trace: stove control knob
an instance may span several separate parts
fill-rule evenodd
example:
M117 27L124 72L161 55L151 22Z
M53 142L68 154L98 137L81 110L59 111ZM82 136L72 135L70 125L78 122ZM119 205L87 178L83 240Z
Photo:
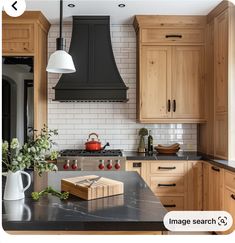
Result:
M66 162L63 167L66 171L69 167L70 160L66 160Z
M105 166L104 165L104 160L100 160L99 162L100 162L99 166L98 166L100 170L103 170Z
M120 160L116 160L115 168L116 170L120 169L121 165L120 164Z
M108 160L107 170L108 168L108 170L112 169L112 160Z
M71 167L72 167L73 170L76 170L78 167L77 160L74 160L74 162Z

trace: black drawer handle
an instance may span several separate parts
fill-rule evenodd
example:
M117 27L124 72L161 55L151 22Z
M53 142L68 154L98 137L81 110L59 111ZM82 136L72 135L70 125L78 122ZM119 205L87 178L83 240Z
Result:
M174 204L163 204L163 206L167 208L172 207L176 207L176 205Z
M171 108L171 102L172 101L168 100L168 112L170 112Z
M220 169L213 166L210 168L215 171L220 172Z
M173 100L173 112L176 112L176 100Z
M174 183L170 184L158 184L158 187L175 187L177 185Z
M135 162L137 163L133 163L133 168L141 168L141 162Z
M175 165L174 167L163 167L159 166L158 169L161 170L172 170L176 169Z
M172 34L170 35L165 35L165 38L182 38L182 35Z
M231 197L234 201L235 199L235 195L233 194L231 194Z

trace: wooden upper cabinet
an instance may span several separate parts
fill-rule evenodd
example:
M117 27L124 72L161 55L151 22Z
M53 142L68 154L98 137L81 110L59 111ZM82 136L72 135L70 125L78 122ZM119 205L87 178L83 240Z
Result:
M203 43L204 41L204 33L203 29L167 29L154 29L150 28L152 29L143 29L142 32L142 42L145 43L162 43L162 42L170 44L187 43Z
M214 66L215 64L215 112L227 112L228 110L228 11L225 11L222 13L214 19L214 23L215 53Z
M134 23L138 39L137 47L138 59L138 66L137 75L138 79L137 100L137 116L140 122L145 123L170 123L174 122L181 123L196 123L205 122L204 105L204 51L205 17L179 16L136 16Z
M214 129L215 134L214 137L214 152L215 156L220 158L227 159L228 157L228 118L227 113L221 113L223 114L217 113L219 114L215 114Z
M157 118L168 118L172 115L168 110L168 99L170 103L171 95L170 85L171 81L171 48L166 46L142 46L141 71L140 97L141 108L140 117L141 120L154 120Z
M50 24L41 12L37 11L25 11L22 15L16 18L10 17L4 11L2 18L2 38L3 56L14 56L18 57L25 56L30 56L33 58L34 66L34 79L33 77L34 85L34 129L40 131L44 124L47 124L47 74L46 69L48 52L47 51L47 40Z
M2 34L3 38L2 39L2 43L3 53L16 53L18 54L23 53L21 54L29 53L33 53L34 49L34 25L32 24L12 24L8 23L10 24L3 24L2 30Z
M173 48L172 69L172 89L173 111L173 118L192 119L197 118L199 119L204 117L204 113L203 109L204 105L204 79L203 75L204 67L203 69L204 61L204 48L200 46L178 46Z

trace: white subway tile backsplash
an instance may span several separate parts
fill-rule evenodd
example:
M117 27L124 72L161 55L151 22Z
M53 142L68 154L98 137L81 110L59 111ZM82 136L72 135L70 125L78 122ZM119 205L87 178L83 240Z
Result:
M56 84L61 75L48 73L48 119L49 127L54 128L59 130L59 136L55 140L60 149L68 149L83 148L89 133L94 132L98 133L103 144L110 142L111 148L115 149L134 150L138 149L139 139L138 132L140 128L145 127L152 130L154 140L154 144L169 144L177 142L180 143L183 150L197 150L197 124L139 124L136 120L136 37L134 29L132 25L111 25L111 37L113 50L118 69L125 83L129 88L128 93L129 103L63 103L53 101L54 95L54 90L52 89ZM55 39L59 36L59 25L52 25L49 33L48 46L49 55L55 51L56 45ZM63 31L64 38L66 39L66 49L68 50L70 44L72 25L65 24Z

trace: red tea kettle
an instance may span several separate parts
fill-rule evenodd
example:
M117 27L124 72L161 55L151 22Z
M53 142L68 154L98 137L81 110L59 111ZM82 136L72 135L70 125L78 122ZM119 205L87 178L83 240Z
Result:
M98 136L98 134L94 133L90 133L88 137L86 144L85 142L85 147L87 151L97 151L104 150L106 146L110 146L109 143L105 143L107 144L103 147L102 146ZM91 136L95 136L96 138L93 137L92 139Z

